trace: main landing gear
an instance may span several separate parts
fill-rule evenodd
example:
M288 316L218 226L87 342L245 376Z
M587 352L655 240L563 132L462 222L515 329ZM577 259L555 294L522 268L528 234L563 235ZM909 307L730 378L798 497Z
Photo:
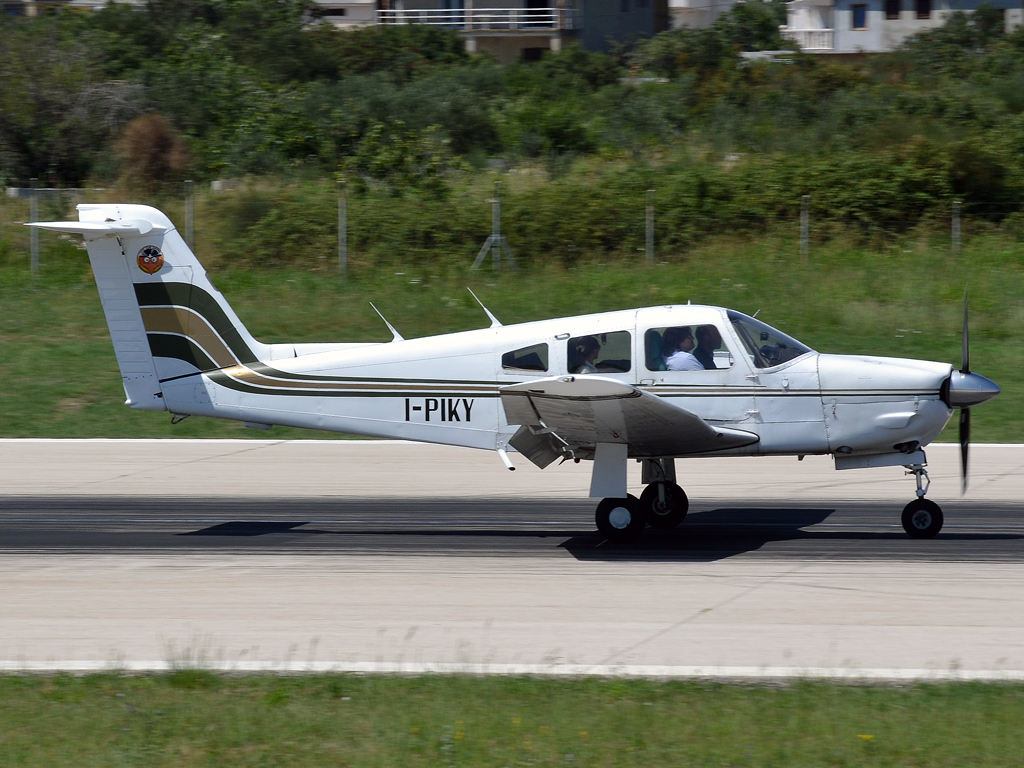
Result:
M902 513L902 524L906 532L910 537L918 539L927 539L935 537L942 528L944 520L941 509L935 502L924 498L930 484L925 465L921 464L906 465L907 474L914 474L917 485L917 498L906 505Z
M665 530L675 528L685 519L688 509L688 499L684 491L675 481L674 461L670 459L643 459L642 464L642 480L647 486L639 499L631 495L624 498L607 498L602 500L598 506L595 517L598 530L610 542L617 544L629 543L637 538L647 525L657 529Z

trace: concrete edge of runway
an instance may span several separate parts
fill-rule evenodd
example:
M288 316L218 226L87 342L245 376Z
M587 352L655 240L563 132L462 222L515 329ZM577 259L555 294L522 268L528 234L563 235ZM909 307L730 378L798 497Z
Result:
M137 674L173 672L177 669L196 669L227 674L346 674L414 676L437 675L462 676L511 676L557 678L605 678L628 679L743 681L763 682L804 680L861 683L934 682L992 682L1015 683L1024 682L1024 670L860 668L620 665L435 663L391 662L371 662L247 661L202 663L192 666L163 661L114 662L86 661L64 662L0 661L0 674Z

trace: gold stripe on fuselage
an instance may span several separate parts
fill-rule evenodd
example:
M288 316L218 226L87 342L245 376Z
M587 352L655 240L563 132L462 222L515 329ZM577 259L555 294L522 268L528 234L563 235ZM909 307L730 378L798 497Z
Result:
M235 366L238 360L205 319L193 311L179 307L141 307L144 324L147 332L179 334L191 340L204 351L219 368Z

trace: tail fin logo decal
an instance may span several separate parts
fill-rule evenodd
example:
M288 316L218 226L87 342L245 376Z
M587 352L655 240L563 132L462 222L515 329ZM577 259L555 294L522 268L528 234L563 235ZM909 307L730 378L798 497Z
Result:
M161 269L164 263L164 256L160 249L153 245L147 245L140 250L137 257L137 262L140 269L150 275L154 274Z

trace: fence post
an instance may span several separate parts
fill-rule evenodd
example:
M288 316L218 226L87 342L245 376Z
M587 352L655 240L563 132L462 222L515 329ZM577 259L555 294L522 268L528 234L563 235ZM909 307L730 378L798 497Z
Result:
M959 257L961 253L961 200L954 200L952 206L951 236L953 256Z
M347 195L346 184L344 180L337 181L338 201L338 250L339 272L342 280L347 280L348 272L347 231Z
M801 201L800 224L800 246L801 258L804 263L807 263L809 248L809 207L810 195L803 195Z
M653 266L654 262L654 189L648 189L646 197L646 229L645 250L646 264L648 267Z
M39 237L39 230L33 226L30 231L30 256L31 272L34 277L38 276L40 268ZM33 177L30 181L30 220L34 222L39 220L38 191L38 179Z
M511 269L517 272L517 266L511 249L506 239L501 233L500 181L495 181L494 190L494 197L491 201L492 205L492 233L488 237L479 252L470 270L475 271L481 266L489 251L492 257L492 265L495 270L501 269L501 252L504 251Z

